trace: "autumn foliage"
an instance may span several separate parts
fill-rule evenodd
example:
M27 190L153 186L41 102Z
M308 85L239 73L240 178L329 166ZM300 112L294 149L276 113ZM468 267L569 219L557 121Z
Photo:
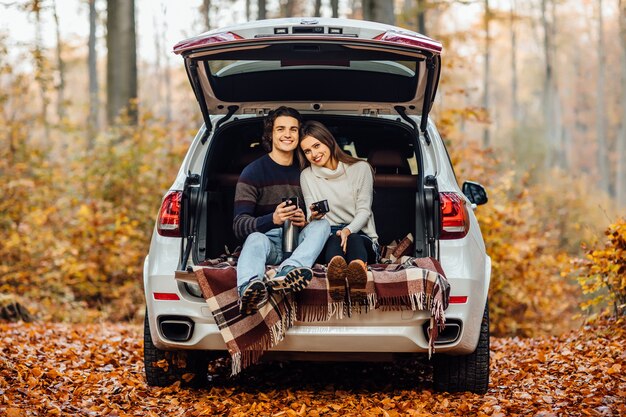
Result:
M596 305L607 305L614 314L623 317L626 313L626 219L621 218L608 227L605 232L606 238L605 242L599 242L596 248L587 249L586 258L574 261L581 273L579 280L585 294L589 294L591 298L583 303L582 307L587 310L591 310Z
M605 213L598 209L598 204L609 204L595 193L585 178L572 178L557 170L552 170L542 177L532 171L526 171L516 166L516 160L501 150L483 149L473 142L460 143L452 142L449 146L460 184L465 180L476 180L486 185L490 203L475 210L492 264L492 276L490 286L491 334L531 336L561 332L576 325L582 293L570 264L579 252L581 242L599 233L598 226L606 223Z
M12 80L1 87L9 93L0 95L0 125L3 131L0 153L0 235L0 293L25 306L39 319L68 321L123 320L133 319L143 312L142 269L160 200L174 177L192 134L187 128L163 122L145 111L136 126L120 123L121 127L110 129L99 136L90 138L85 127L69 123L45 124L22 102L29 89L29 78L20 76L3 79ZM2 70L9 73L13 69L6 63Z

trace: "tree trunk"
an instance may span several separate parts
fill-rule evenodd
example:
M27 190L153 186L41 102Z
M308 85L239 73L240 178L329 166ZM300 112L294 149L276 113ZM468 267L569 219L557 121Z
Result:
M165 89L165 117L168 124L171 122L172 118L172 101L171 80L170 73L169 56L168 51L164 48L163 52L164 58L164 62L162 76L164 81ZM162 25L162 30L160 31L161 41L160 43L163 47L166 43L166 35L169 31L167 22L168 22L166 10L167 9L163 8Z
M281 15L285 17L293 17L294 15L294 9L295 5L294 4L294 0L285 0L281 1Z
M258 19L266 19L266 0L258 0Z
M137 123L137 111L136 107L137 91L137 69L135 23L135 0L107 0L107 7L107 121L113 125L120 112L127 111L131 123Z
M606 59L604 45L602 0L598 0L597 4L598 10L598 31L597 35L598 69L596 92L596 124L597 146L597 161L600 189L608 193L610 189L608 152L607 151L605 101L605 63Z
M426 23L426 9L427 5L426 4L427 0L417 0L417 32L427 36Z
M159 26L159 20L156 14L153 14L153 26L156 30L153 31L155 54L154 75L155 73L154 82L155 82L154 91L156 103L155 108L158 110L154 113L158 113L163 108L163 104L161 95L163 82L163 77L161 61L162 52L161 38L161 30L158 30Z
M89 27L88 50L89 95L89 105L88 128L87 148L92 149L95 143L95 137L99 129L99 103L98 96L99 90L98 86L97 63L96 38L97 23L97 11L95 5L96 0L89 0Z
M34 54L36 69L36 79L38 83L41 102L41 119L44 129L44 140L47 144L50 134L50 129L47 115L48 111L49 100L47 96L48 82L48 78L49 76L46 63L46 59L44 55L44 49L42 37L41 9L38 4L34 9L36 21L35 36L35 50Z
M511 117L513 125L516 126L519 121L518 85L517 72L517 41L516 22L517 18L516 13L516 0L511 0L510 17L510 28L511 50Z
M56 54L57 66L59 77L57 88L57 116L60 122L65 116L64 89L65 91L65 64L62 58L62 42L60 32L60 25L57 10L56 1L53 1L52 5L53 9L53 15L55 23L56 47Z
M616 153L617 151L617 161L615 187L616 191L616 198L618 205L618 210L621 208L626 208L626 0L619 0L619 24L621 51L621 125L617 140Z
M245 0L245 13L246 21L250 21L251 19L251 0Z
M394 25L395 23L394 7L393 1L383 0L362 0L363 19L373 21Z
M561 167L564 165L561 157L562 151L560 121L560 109L558 103L558 91L554 75L554 57L556 53L553 39L555 31L554 26L554 3L552 3L552 13L551 19L548 19L547 12L547 0L541 0L541 17L544 35L544 54L545 74L543 92L544 125L546 142L546 157L544 162L545 168L550 168L556 165Z
M211 30L210 15L211 4L211 0L202 0L202 4L200 6L200 13L202 17L203 20L204 30L207 31Z
M332 17L334 18L338 18L339 16L338 12L339 8L339 0L330 0L331 7L332 11Z
M315 0L314 5L314 11L313 15L319 17L321 17L321 9L322 1L320 0Z
M483 108L489 115L490 109L489 97L490 93L490 58L491 50L490 27L491 13L489 4L489 0L485 0L484 22L485 38L484 63L483 82ZM487 123L483 130L483 147L487 148L491 145L490 140L490 123Z
M564 151L565 147L565 130L563 127L562 118L562 107L561 103L560 90L558 85L557 78L553 76L552 81L553 95L552 93L553 100L552 104L554 111L554 117L552 127L555 136L556 144L556 159L555 164L564 169L568 168L567 162ZM552 31L551 37L552 41L552 58L553 68L556 61L557 49L555 41L557 32L557 15L556 11L557 1L551 0L551 19L552 23L551 27Z

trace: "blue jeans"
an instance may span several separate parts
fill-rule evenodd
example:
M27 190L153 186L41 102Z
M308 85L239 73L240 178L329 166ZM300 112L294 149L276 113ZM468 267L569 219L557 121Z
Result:
M330 234L330 226L327 220L321 219L310 223L299 233L298 245L289 258L283 260L282 243L282 228L275 228L266 233L255 232L246 237L237 265L237 285L239 289L251 279L255 277L263 277L265 273L265 265L276 265L280 263L278 270L285 266L306 267L311 267L321 252Z

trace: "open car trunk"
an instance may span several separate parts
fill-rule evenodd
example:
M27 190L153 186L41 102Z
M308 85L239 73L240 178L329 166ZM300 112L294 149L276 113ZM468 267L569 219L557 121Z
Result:
M388 119L329 115L304 115L305 120L310 118L322 122L332 131L341 147L354 156L367 160L375 170L373 210L380 245L384 245L411 234L414 238L415 245L414 257L436 256L435 234L438 209L428 197L430 189L424 186L422 171L421 154L415 131L405 124ZM185 193L192 195L185 225L193 238L188 247L191 257L196 264L206 259L212 259L233 251L244 243L235 238L232 228L235 188L239 175L244 167L265 153L260 144L262 132L262 117L251 117L229 123L219 128L209 144L202 174L191 192L188 188Z

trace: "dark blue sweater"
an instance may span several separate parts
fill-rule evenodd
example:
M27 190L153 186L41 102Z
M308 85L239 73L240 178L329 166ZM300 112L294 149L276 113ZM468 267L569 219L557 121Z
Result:
M300 186L300 172L296 159L291 166L279 165L271 159L269 155L264 155L246 166L240 176L236 188L234 207L233 231L237 238L243 240L250 234L254 232L265 233L274 228L279 227L273 223L273 213L277 205L281 203L282 198L298 196L300 208L304 202Z

